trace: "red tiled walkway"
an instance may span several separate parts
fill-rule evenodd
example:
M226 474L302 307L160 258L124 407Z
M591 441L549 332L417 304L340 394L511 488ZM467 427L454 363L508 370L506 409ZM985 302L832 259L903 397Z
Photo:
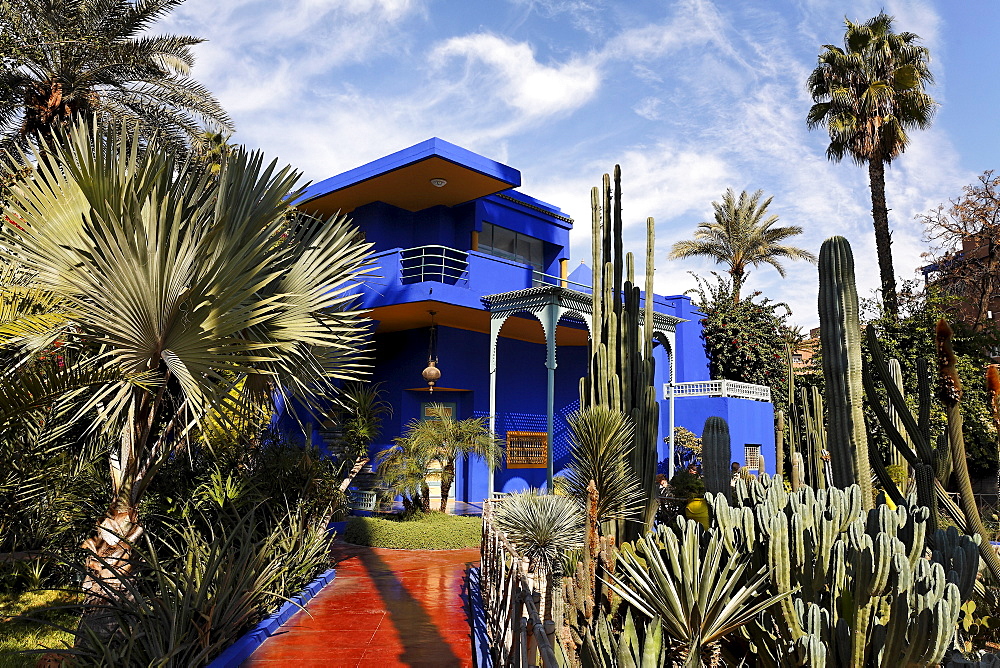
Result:
M471 636L464 584L467 567L479 562L479 551L475 549L444 551L410 551L367 548L337 543L333 558L339 561L335 580L306 606L310 616L301 610L243 664L243 668L269 668L284 664L289 668L377 666L383 668L398 666L445 667L472 667Z

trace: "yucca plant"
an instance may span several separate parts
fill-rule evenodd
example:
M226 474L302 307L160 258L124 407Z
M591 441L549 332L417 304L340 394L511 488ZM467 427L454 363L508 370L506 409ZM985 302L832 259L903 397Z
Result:
M565 473L565 490L585 509L588 497L588 486L593 480L598 494L597 517L601 520L634 518L645 502L635 475L627 462L632 445L634 428L630 419L619 411L599 404L573 413L568 420L571 431L571 458Z
M285 405L323 410L339 381L359 378L365 367L359 356L366 346L367 319L353 307L353 289L363 272L370 245L343 216L324 221L298 215L290 206L300 194L297 171L265 163L261 154L237 150L227 156L215 178L191 163L178 161L154 139L144 143L139 130L127 123L112 131L79 124L53 144L9 159L8 172L30 168L28 177L9 193L0 239L7 261L16 261L31 278L31 285L56 295L69 326L62 346L76 355L69 373L81 368L109 375L90 395L91 404L102 403L93 427L114 438L109 461L113 490L106 514L86 546L92 554L87 585L95 596L130 564L131 547L143 533L138 510L143 495L169 453L185 442L191 430L209 414L235 421L280 396ZM123 565L115 572L105 567L116 560Z
M584 541L584 518L579 506L573 499L568 497L541 493L536 489L508 495L496 507L494 521L497 527L506 534L522 556L528 556L532 569L539 563L551 572L552 566L563 559L568 552L582 548Z

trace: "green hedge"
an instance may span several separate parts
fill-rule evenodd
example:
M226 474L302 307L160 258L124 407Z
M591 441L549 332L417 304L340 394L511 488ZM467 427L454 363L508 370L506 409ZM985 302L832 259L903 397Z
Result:
M349 543L374 547L397 549L444 550L478 547L481 541L482 521L481 517L472 517L449 515L441 513L430 513L417 518L405 520L370 517L353 517L349 519L343 539Z

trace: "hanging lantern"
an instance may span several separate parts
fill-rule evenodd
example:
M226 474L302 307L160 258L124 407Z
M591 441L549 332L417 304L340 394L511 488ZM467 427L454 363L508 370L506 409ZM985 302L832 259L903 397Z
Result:
M422 376L429 386L429 393L433 393L434 387L441 376L441 372L437 367L438 361L436 351L437 328L434 322L435 311L428 311L431 316L431 323L429 336L428 365L422 372Z

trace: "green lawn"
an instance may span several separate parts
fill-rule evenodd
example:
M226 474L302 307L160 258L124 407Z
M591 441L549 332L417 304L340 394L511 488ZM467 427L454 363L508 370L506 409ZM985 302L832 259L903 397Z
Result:
M17 595L0 593L0 668L32 668L40 658L40 654L16 654L19 650L49 648L62 648L72 644L73 638L71 633L61 631L45 623L15 618L20 615L49 621L70 628L75 627L78 617L73 611L48 608L74 602L73 596L63 591L42 590Z
M437 550L457 549L478 547L481 541L482 521L480 517L457 516L434 512L426 514L417 519L403 521L370 517L353 517L349 519L343 539L349 543L383 548Z

